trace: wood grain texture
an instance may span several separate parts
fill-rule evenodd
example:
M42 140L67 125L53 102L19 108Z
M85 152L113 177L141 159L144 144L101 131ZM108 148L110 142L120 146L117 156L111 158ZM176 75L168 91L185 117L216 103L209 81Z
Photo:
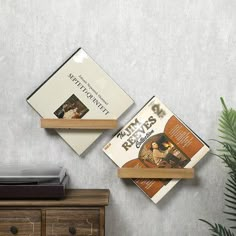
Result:
M110 191L106 189L82 189L76 190L78 189L72 190L73 189L69 190L66 190L66 195L65 199L59 200L1 200L0 203L0 207L4 207L5 206L10 207L33 206L44 207L48 206L53 207L68 207L89 206L104 206L108 205L109 201L109 197Z
M105 234L105 207L101 207L100 210L100 236L106 235Z
M3 236L12 236L14 235L11 231L11 227L15 227L17 230L17 234L15 235L23 236L41 236L41 214L40 210L0 210L0 235Z
M41 232L42 232L41 236L46 236L46 209L41 209Z
M0 200L0 236L12 236L11 227L14 226L17 231L16 235L25 236L65 236L74 235L79 236L83 235L96 236L105 236L105 206L108 205L109 199L109 190L99 189L88 189L86 190L67 190L65 199L61 200L27 200L23 201L13 200Z
M100 228L100 213L99 209L80 209L76 210L47 210L46 213L46 235L49 236L64 236L68 235L85 236L85 235L92 236L97 236L101 234L99 234Z
M173 168L119 168L118 171L118 177L121 178L163 178L167 179L171 178L180 179L190 179L194 177L194 169L190 168L177 169Z
M90 119L44 119L42 117L41 122L41 128L66 129L103 129L101 130L108 129L112 129L117 128L118 123L117 120L107 119L102 120Z

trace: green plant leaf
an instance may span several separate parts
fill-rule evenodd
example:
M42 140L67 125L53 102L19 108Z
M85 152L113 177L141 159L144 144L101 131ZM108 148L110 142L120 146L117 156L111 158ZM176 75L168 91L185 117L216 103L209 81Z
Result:
M228 229L220 224L212 224L205 220L201 219L198 219L201 221L209 225L210 226L209 230L213 233L210 235L215 236L235 236L233 232L230 231L232 230Z
M227 181L225 189L226 189L227 193L225 193L225 199L227 203L226 205L229 210L224 212L226 214L231 217L227 219L232 222L236 222L236 111L232 109L228 109L223 99L224 98L221 98L221 102L223 107L223 112L222 110L221 116L219 120L219 132L222 134L218 137L222 140L221 141L217 141L222 145L223 149L223 152L220 152L219 156L230 170L229 175L229 177ZM234 226L231 226L231 228L236 228L235 224Z
M222 97L221 99L220 97L223 108L223 110L219 119L219 126L218 130L220 133L219 137L221 141L217 140L217 141L222 147L217 150L219 154L213 154L219 157L230 170L229 173L229 177L227 181L225 189L226 189L225 198L226 204L225 204L228 210L223 212L228 216L227 220L235 223L229 228L236 229L236 170L236 112L233 108L228 109ZM235 235L231 231L220 224L212 224L205 220L200 220L204 222L210 226L211 235L216 236L231 236Z

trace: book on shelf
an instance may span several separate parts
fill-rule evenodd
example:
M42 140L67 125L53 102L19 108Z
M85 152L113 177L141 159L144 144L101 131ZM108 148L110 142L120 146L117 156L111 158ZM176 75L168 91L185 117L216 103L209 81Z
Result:
M128 168L192 168L209 150L208 145L201 139L183 122L166 107L157 97L152 97L147 103L112 139L102 150L121 168L123 167ZM133 179L134 182L155 204L180 181L176 179Z
M27 102L44 118L73 119L117 119L133 104L133 100L126 94L82 48L80 48L68 59L43 83L27 98ZM57 130L57 133L80 155L103 133L103 130L74 130L65 129L61 130Z

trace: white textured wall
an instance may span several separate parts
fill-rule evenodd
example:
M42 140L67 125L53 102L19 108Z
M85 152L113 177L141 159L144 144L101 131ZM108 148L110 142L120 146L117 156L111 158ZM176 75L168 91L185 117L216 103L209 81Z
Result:
M13 1L0 0L0 143L2 163L30 163L35 164L43 162L62 164L67 167L71 180L70 188L109 188L111 192L110 204L106 212L106 235L111 236L164 236L168 235L189 236L209 235L206 225L199 222L197 218L204 218L212 221L224 223L223 190L226 177L226 171L221 162L216 157L209 155L199 163L196 169L197 176L194 180L182 181L156 206L130 181L122 181L116 177L116 167L100 149L111 139L112 132L107 132L87 153L84 157L79 157L53 132L47 132L39 128L39 117L25 101L26 97L56 69L71 53L81 46L94 58L135 101L136 105L122 118L121 123L127 122L133 115L152 95L156 95L206 141L217 136L217 121L221 108L219 97L223 95L229 105L236 107L236 2L232 0L182 0L178 1L108 0L95 1L57 0L31 0ZM214 149L215 143L209 142Z

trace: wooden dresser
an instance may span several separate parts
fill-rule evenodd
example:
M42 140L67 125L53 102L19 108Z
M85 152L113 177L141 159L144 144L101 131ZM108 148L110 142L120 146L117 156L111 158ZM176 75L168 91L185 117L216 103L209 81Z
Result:
M67 190L66 198L62 200L0 200L0 236L79 236L100 236L105 235L105 206L107 206L109 201L109 190Z

